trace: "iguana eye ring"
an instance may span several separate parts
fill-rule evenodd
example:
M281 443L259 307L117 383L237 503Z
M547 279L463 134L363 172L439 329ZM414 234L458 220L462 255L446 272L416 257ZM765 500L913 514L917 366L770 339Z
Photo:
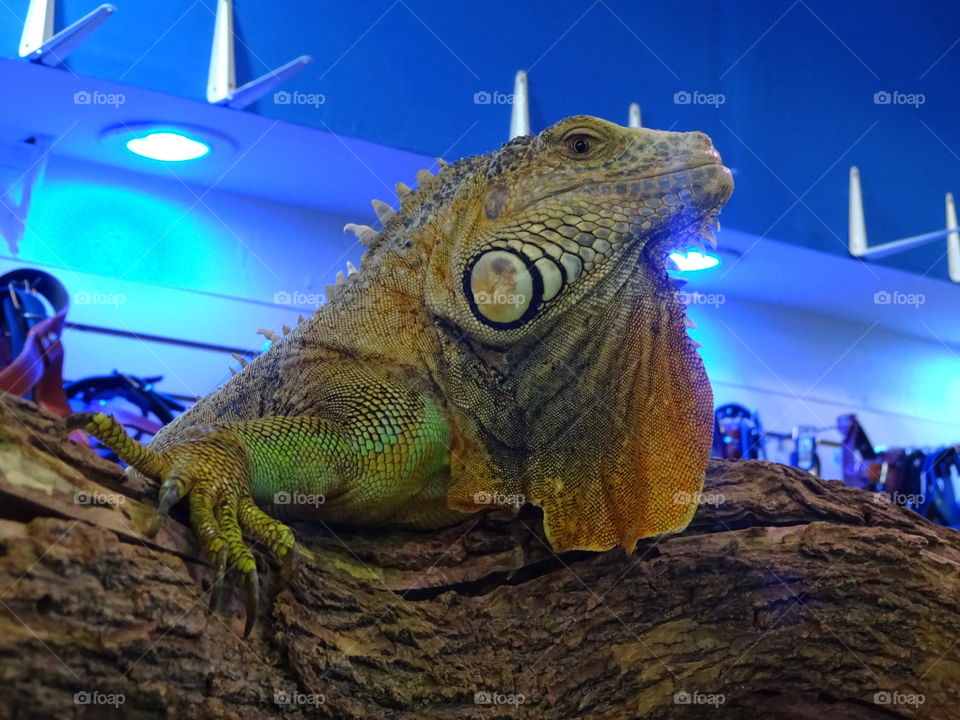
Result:
M494 247L479 253L467 266L463 279L463 290L472 313L477 320L486 325L497 329L506 330L522 326L535 316L543 300L544 292L544 280L529 258L509 248Z

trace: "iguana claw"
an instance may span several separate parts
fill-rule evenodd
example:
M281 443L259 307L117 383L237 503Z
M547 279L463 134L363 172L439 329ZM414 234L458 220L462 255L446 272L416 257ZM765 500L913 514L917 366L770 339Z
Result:
M246 616L243 637L247 638L255 625L259 612L259 602L260 592L258 574L255 566L246 576L244 581L245 589L245 614Z
M159 531L170 510L182 496L181 487L176 478L167 478L161 486L159 493L159 499L157 511L154 517L153 523L146 533L148 537L155 537Z
M214 574L210 597L209 608L211 612L220 612L225 603L226 591L226 584L225 580L227 567L227 552L225 547L218 553L213 562L213 566Z

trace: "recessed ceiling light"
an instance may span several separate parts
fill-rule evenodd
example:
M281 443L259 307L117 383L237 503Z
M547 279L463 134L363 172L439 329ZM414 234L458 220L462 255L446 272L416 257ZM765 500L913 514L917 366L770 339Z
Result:
M127 140L125 146L132 153L151 159L167 162L179 162L198 159L208 154L212 148L206 143L192 138L187 135L172 131L152 132Z
M689 247L685 252L671 252L669 255L670 260L674 263L679 271L684 272L691 272L709 269L718 266L721 262L720 256L700 251Z
M163 163L185 163L216 155L220 162L234 151L236 146L233 141L219 132L196 126L174 123L126 123L108 128L101 133L101 142L108 148L111 158L121 162L124 157L130 162L137 162L133 156Z

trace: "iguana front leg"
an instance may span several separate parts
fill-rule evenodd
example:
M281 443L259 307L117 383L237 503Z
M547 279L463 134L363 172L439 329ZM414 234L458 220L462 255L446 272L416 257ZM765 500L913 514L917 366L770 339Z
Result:
M312 416L274 416L191 427L159 453L130 439L114 419L104 414L83 413L70 417L69 426L86 430L113 449L129 465L160 484L158 513L151 531L155 533L172 506L183 497L189 498L191 521L201 546L216 571L210 606L217 609L222 603L226 574L235 572L246 589L246 636L252 628L258 612L259 583L254 556L244 542L244 535L264 545L274 557L290 565L296 540L287 526L265 513L264 509L292 520L326 520L360 524L385 524L427 527L448 524L463 515L447 508L445 496L450 434L438 408L429 398L400 392L388 386L365 386L362 391L345 394L356 399L335 410L344 421Z

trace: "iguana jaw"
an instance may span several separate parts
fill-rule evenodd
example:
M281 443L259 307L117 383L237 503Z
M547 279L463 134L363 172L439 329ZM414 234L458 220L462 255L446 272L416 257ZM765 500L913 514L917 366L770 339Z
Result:
M632 178L619 177L615 179L584 184L546 195L539 202L552 198L569 205L582 204L584 198L610 195L611 199L606 202L608 206L617 203L640 216L614 246L610 259L614 262L637 242L665 251L684 247L688 244L702 245L704 239L716 248L716 241L711 228L719 228L718 215L732 193L733 185L731 173L721 162L716 152L710 161L694 167L673 170L657 175ZM614 195L610 192L613 187L625 191Z

